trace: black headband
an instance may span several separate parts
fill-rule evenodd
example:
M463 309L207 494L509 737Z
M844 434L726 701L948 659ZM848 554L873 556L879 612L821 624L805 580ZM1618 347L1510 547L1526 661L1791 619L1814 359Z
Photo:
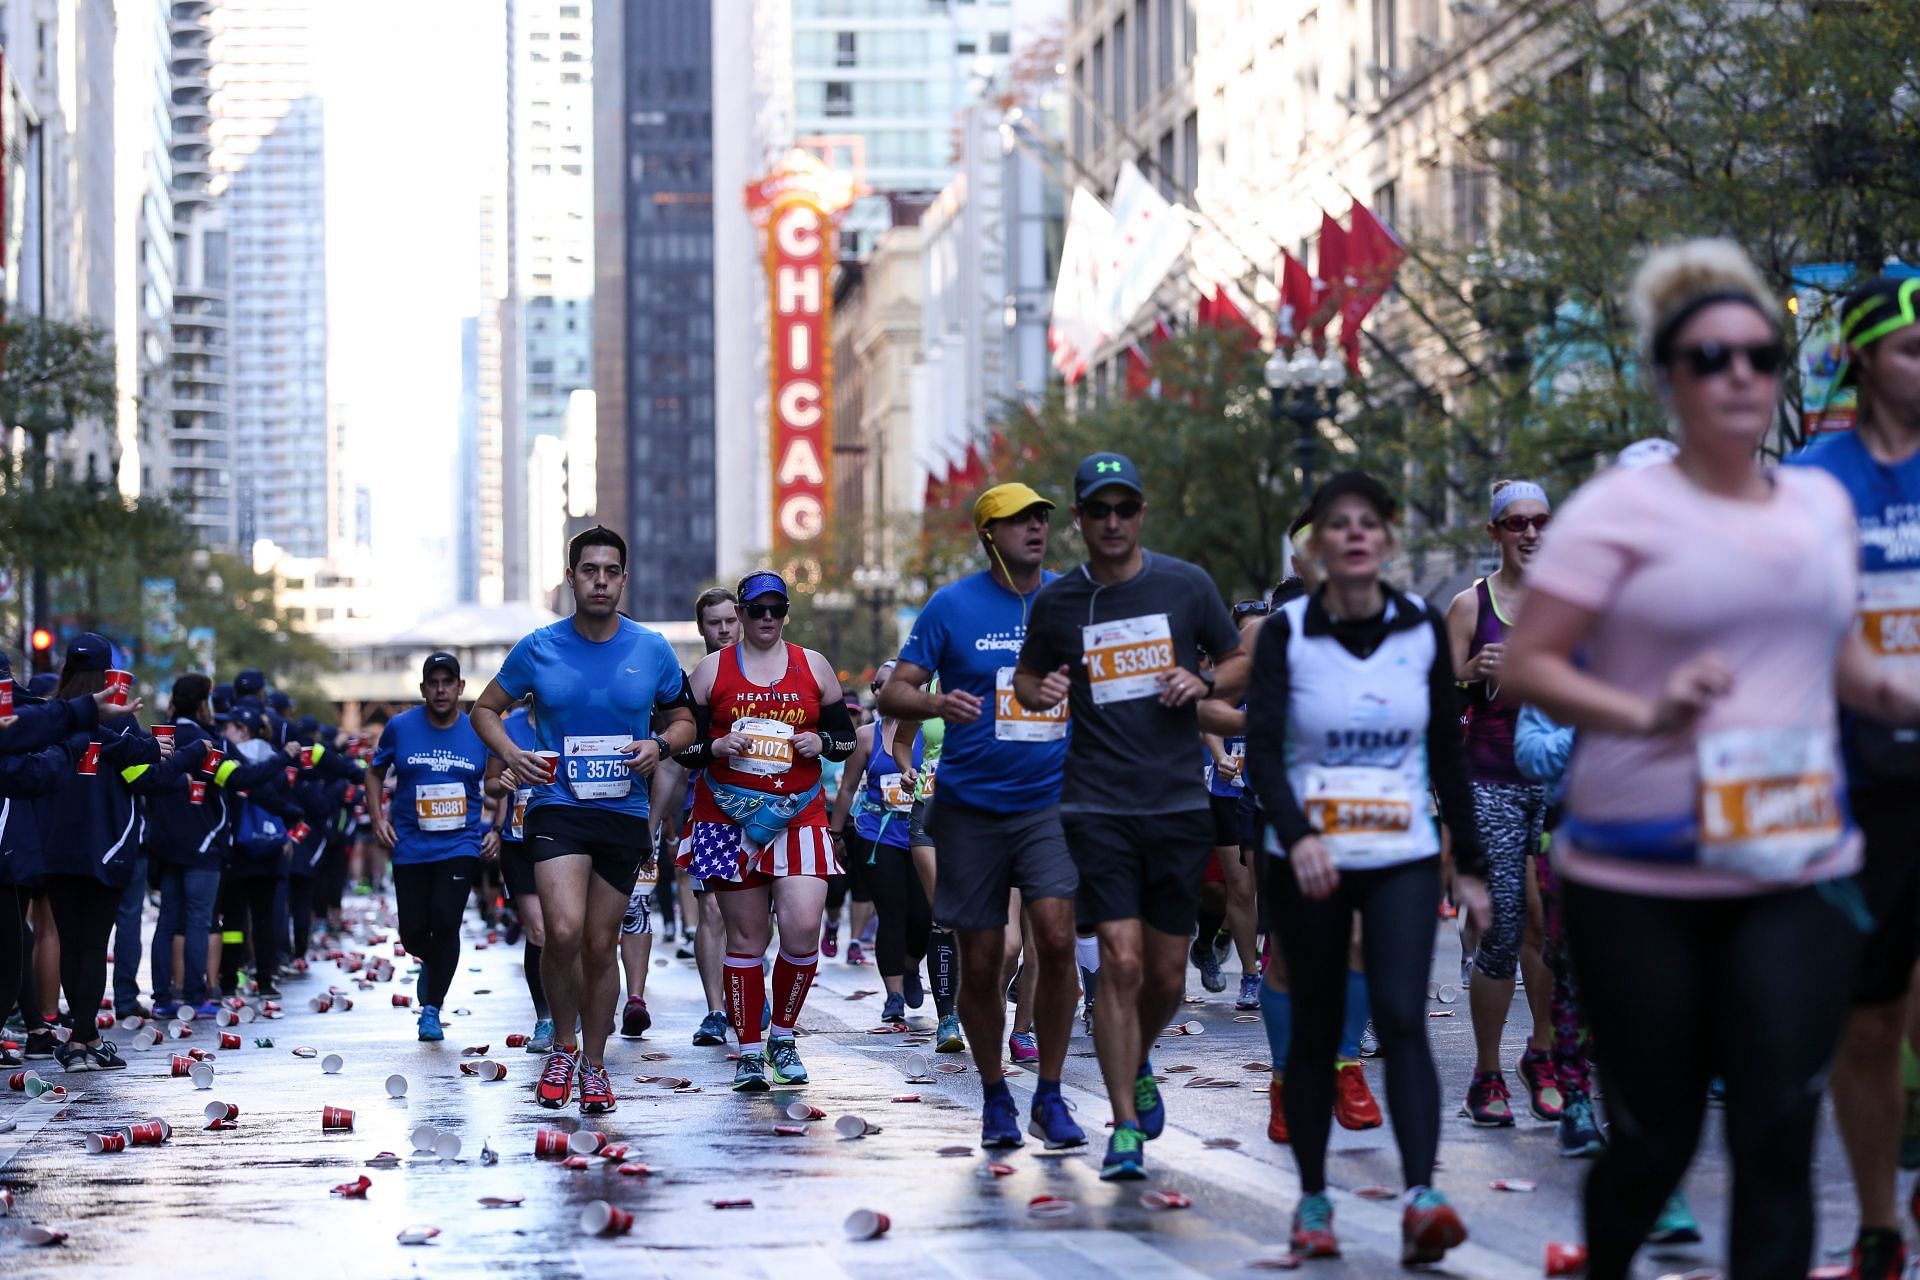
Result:
M1721 288L1692 297L1661 323L1654 333L1651 346L1652 359L1656 365L1664 366L1671 362L1673 342L1686 323L1708 307L1722 303L1739 303L1751 307L1772 325L1774 320L1762 303L1746 290L1737 288Z

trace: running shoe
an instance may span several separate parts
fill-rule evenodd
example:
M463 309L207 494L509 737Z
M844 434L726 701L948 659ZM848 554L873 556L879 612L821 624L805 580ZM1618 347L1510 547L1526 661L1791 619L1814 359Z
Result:
M1351 1130L1360 1130L1380 1127L1383 1122L1381 1110L1369 1087L1363 1068L1357 1060L1336 1063L1336 1081L1334 1115L1341 1127Z
M615 1111L616 1105L605 1066L596 1066L584 1060L580 1064L579 1104L582 1114L602 1114Z
M1254 974L1245 974L1241 977L1238 995L1235 1004L1236 1010L1243 1011L1257 1010L1259 1006L1259 988L1261 980L1259 976Z
M1099 1177L1104 1181L1143 1180L1147 1177L1144 1165L1144 1144L1147 1138L1140 1128L1129 1122L1121 1122L1116 1124L1107 1148Z
M1164 1130L1166 1119L1166 1108L1149 1062L1141 1066L1134 1085L1134 1097L1140 1132L1148 1139L1159 1137Z
M835 958L839 955L838 930L837 925L827 925L824 930L820 948L821 953L828 958Z
M1605 1148L1605 1139L1595 1117L1593 1104L1583 1096L1576 1096L1566 1103L1558 1122L1557 1135L1559 1154L1565 1158L1585 1158L1599 1155Z
M438 1008L433 1006L422 1006L418 1020L418 1040L425 1042L444 1041L444 1033L440 1021Z
M532 1035L525 1048L529 1054L542 1054L551 1052L554 1045L554 1022L549 1018L537 1019Z
M1517 1071L1528 1093L1531 1114L1537 1121L1558 1121L1564 1109L1564 1096L1559 1087L1556 1071L1549 1053L1529 1048L1519 1060Z
M1906 1268L1907 1254L1899 1230L1862 1230L1853 1249L1850 1280L1901 1280Z
M557 1046L548 1057L535 1090L535 1097L539 1105L551 1109L563 1109L571 1099L576 1055L574 1050L565 1046Z
M710 1011L702 1021L692 1038L692 1044L696 1046L718 1046L726 1043L728 1028L728 1022L723 1011Z
M881 1018L883 1022L906 1023L906 1018L904 996L900 993L889 993L884 1003Z
M793 1037L776 1037L767 1041L766 1056L766 1072L772 1083L778 1085L803 1085L809 1083L810 1079L806 1068L798 1055L796 1042Z
M1267 1134L1270 1141L1279 1144L1287 1144L1290 1140L1283 1104L1283 1092L1281 1080L1274 1078L1269 1093L1269 1119Z
M199 1003L195 1008L197 1018L210 1018L216 1016L221 1007L221 1003L217 1000L209 998Z
M757 1050L743 1050L739 1055L732 1089L737 1092L766 1092L769 1087L766 1072L766 1063L762 1053Z
M1079 1147L1086 1144L1086 1135L1071 1114L1071 1106L1058 1091L1036 1094L1030 1109L1029 1134L1043 1142L1044 1150L1053 1151Z
M270 980L257 984L257 994L264 999L281 999L283 994L276 984Z
M128 1064L120 1055L115 1044L104 1039L85 1045L70 1039L56 1048L54 1056L63 1070L69 1073L110 1070L124 1070Z
M918 965L914 963L902 976L902 990L906 1006L915 1009L921 1008L924 1002L925 994Z
M1190 960L1200 972L1204 988L1209 992L1221 992L1225 990L1226 982L1219 954L1210 941L1196 938L1190 949Z
M136 1016L146 1019L151 1019L157 1016L155 1009L142 1004L137 1000L126 1008L115 1008L116 1018L125 1018L131 1016Z
M997 1093L984 1101L982 1115L981 1146L989 1150L1017 1148L1024 1145L1018 1121L1018 1108L1010 1092L1003 1087Z
M1010 1034L1008 1044L1010 1058L1014 1063L1024 1065L1039 1061L1039 1053L1036 1034L1031 1031L1021 1032L1016 1031Z
M1290 1239L1291 1248L1295 1256L1305 1258L1331 1258L1340 1256L1340 1249L1333 1228L1334 1209L1326 1193L1314 1193L1302 1196L1293 1217Z
M0 1042L0 1068L11 1068L21 1066L24 1061L19 1052L19 1046L15 1041Z
M955 1014L948 1014L940 1019L936 1032L936 1051L942 1053L965 1053L966 1047L959 1019Z
M620 1033L623 1037L637 1039L643 1036L651 1025L651 1018L644 999L637 996L631 996L627 999L622 1013Z
M1683 1190L1676 1189L1668 1198L1647 1237L1649 1243L1665 1245L1697 1243L1702 1240L1702 1235L1694 1218Z
M1510 1127L1514 1125L1514 1118L1510 1104L1510 1095L1501 1072L1475 1073L1460 1112L1479 1127Z
M1365 1025L1359 1043L1359 1056L1363 1058L1372 1058L1380 1056L1380 1042L1374 1028L1373 1022L1370 1018Z
M179 1002L169 999L156 1001L152 1008L151 1017L156 1020L165 1021L173 1019L179 1007Z
M1402 1228L1402 1266L1406 1267L1434 1263L1441 1260L1446 1251L1465 1242L1468 1235L1456 1212L1441 1193L1429 1187L1421 1189L1404 1210Z
M864 966L867 962L863 946L859 940L851 940L848 945L846 954L845 963L850 966Z
M1710 1081L1708 1091L1708 1101L1710 1105L1725 1107L1727 1100L1727 1086L1724 1077L1715 1077Z
M1095 1002L1092 996L1088 996L1084 1001L1082 1015L1084 1033L1090 1038L1094 1033L1094 1018Z

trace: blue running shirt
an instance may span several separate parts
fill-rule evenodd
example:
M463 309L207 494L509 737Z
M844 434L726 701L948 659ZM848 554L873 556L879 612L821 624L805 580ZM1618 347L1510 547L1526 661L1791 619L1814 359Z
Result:
M415 707L393 718L382 733L372 761L373 767L390 771L396 782L388 814L397 840L391 857L394 865L411 865L480 855L482 835L490 824L481 793L489 753L464 712L448 728L435 728L423 707Z

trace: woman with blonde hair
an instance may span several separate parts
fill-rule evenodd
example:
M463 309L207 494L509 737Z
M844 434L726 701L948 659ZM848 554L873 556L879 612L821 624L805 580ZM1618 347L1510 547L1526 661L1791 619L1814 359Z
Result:
M1508 692L1578 731L1553 861L1611 1123L1610 1144L1591 1170L1583 1201L1591 1277L1626 1277L1635 1251L1692 1160L1714 1075L1725 1077L1733 1181L1728 1273L1735 1277L1803 1277L1814 1242L1809 1166L1824 1077L1842 1028L1863 922L1853 882L1861 850L1844 808L1836 703L1893 722L1920 720L1920 687L1874 660L1853 629L1858 570L1852 504L1833 477L1807 468L1773 469L1756 460L1775 415L1786 356L1774 295L1737 245L1708 239L1653 252L1634 278L1630 299L1645 368L1675 427L1680 450L1670 462L1603 473L1566 503L1529 575L1529 595L1509 640L1502 678Z

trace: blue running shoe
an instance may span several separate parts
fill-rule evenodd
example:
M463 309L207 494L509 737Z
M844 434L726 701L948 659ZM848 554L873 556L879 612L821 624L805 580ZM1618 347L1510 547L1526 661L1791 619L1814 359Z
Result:
M1036 1094L1030 1110L1029 1134L1042 1141L1045 1150L1054 1151L1084 1146L1087 1140L1084 1132L1073 1118L1070 1105L1058 1091Z
M418 1040L423 1041L440 1041L444 1039L444 1033L441 1026L438 1008L431 1006L422 1006L418 1021Z
M778 1037L769 1040L765 1051L766 1069L771 1083L778 1085L802 1085L811 1082L808 1072L798 1055L796 1041L791 1037Z
M1164 1130L1166 1119L1166 1108L1149 1062L1142 1065L1136 1078L1134 1089L1136 1112L1138 1116L1140 1129L1146 1139L1158 1138Z
M537 1020L533 1034L525 1047L528 1054L547 1054L553 1051L555 1030L553 1021L549 1018Z
M1116 1125L1108 1146L1099 1177L1104 1181L1143 1180L1147 1177L1144 1166L1144 1145L1146 1137L1139 1127L1127 1122L1122 1122Z
M696 1046L715 1046L726 1044L728 1025L724 1012L715 1010L706 1015L692 1039L692 1044Z
M1001 1092L986 1099L983 1105L981 1146L989 1150L1018 1148L1024 1145L1018 1122L1018 1109L1012 1095L1003 1088Z

